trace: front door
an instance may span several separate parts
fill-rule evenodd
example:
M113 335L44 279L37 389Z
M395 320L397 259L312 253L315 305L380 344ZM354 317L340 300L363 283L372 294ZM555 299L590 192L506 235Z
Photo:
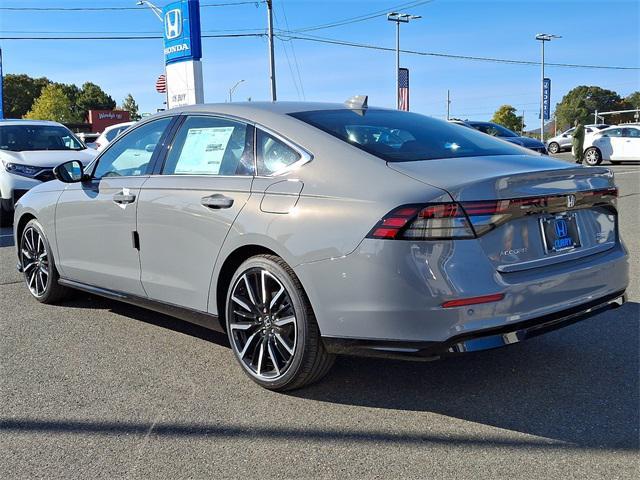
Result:
M138 229L140 237L140 256L143 286L151 299L206 312L212 274L218 253L235 219L249 198L254 170L253 139L253 127L242 122L218 117L193 115L186 117L174 138L160 175L154 175L142 186L138 208Z
M140 266L136 240L137 205L141 187L148 178L148 171L154 152L159 149L160 140L171 119L167 117L143 125L134 129L114 142L98 159L89 181L69 185L59 198L56 211L56 232L58 247L58 266L63 278L95 286L141 296L145 295L140 280Z
M640 128L628 127L623 130L623 156L625 160L640 160Z

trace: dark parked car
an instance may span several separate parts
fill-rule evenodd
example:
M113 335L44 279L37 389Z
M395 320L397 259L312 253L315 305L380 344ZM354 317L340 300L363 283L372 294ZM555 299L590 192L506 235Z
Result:
M528 137L521 136L501 125L491 122L465 121L466 124L471 127L482 132L502 139L535 151L540 153L547 154L547 150L544 144L539 140Z

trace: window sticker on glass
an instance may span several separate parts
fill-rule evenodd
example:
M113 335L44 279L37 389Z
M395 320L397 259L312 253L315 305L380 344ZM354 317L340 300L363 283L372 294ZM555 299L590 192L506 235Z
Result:
M218 174L228 144L235 127L234 126L222 127L192 128L188 130L175 170L175 174Z

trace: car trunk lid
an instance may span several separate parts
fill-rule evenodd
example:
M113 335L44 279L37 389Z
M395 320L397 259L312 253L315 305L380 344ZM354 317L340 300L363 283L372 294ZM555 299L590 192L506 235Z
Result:
M522 156L473 157L409 162L388 163L389 167L424 183L444 189L464 208L485 252L498 271L510 272L540 267L589 255L612 248L617 240L615 198L617 194L611 172L605 168L586 168L545 157Z

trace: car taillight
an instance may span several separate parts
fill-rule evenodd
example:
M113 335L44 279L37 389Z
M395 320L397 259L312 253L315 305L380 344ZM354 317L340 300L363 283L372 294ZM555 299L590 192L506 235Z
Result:
M417 240L476 238L475 234L463 209L457 202L419 205L407 205L396 208L383 217L369 233L367 238Z

